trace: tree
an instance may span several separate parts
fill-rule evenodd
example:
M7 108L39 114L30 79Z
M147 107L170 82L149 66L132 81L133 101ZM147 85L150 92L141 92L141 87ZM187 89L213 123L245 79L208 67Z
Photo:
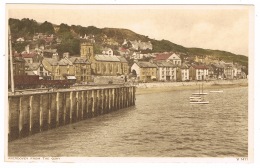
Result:
M54 34L54 29L53 25L49 22L46 21L40 25L39 28L39 32L49 34Z

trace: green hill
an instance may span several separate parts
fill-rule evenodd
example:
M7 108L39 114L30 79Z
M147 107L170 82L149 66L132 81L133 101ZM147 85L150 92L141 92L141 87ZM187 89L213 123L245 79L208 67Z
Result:
M119 45L123 43L124 39L131 40L151 41L153 48L152 52L167 52L171 51L180 53L186 56L191 56L199 55L201 56L210 55L219 59L230 62L232 61L237 62L244 66L248 67L248 57L241 55L237 55L229 52L217 50L204 49L200 48L187 48L181 45L175 44L170 41L166 40L159 40L151 39L147 36L138 34L132 31L127 29L113 28L102 28L102 29L92 26L85 27L78 25L68 25L63 23L59 25L54 25L49 22L39 23L34 20L26 18L20 20L10 18L9 23L11 30L13 38L24 37L27 39L32 39L33 35L37 33L53 34L62 39L62 43L58 45L54 45L60 53L65 52L69 52L72 54L79 54L79 47L77 46L79 43L79 36L90 35L94 35L96 43L95 42L96 53L103 44L102 43L105 37L113 41L118 43ZM15 45L14 44L14 48L18 48L21 50L23 46ZM114 48L112 49L117 49L118 46L108 46Z

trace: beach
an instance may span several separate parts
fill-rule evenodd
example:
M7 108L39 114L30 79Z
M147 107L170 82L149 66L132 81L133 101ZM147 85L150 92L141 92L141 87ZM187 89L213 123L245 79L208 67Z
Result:
M137 85L136 86L136 95L153 93L166 92L170 91L185 90L198 90L202 85L203 83L203 89L217 90L221 90L223 88L228 88L243 87L247 87L248 85L248 80L246 79L240 79L238 80L221 80L209 81L189 82L162 82L144 83L140 83Z

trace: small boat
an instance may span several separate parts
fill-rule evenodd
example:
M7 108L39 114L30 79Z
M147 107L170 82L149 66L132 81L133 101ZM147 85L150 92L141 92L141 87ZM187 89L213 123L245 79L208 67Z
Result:
M222 93L224 91L222 90L218 90L214 91L209 91L212 93Z
M203 85L202 83L201 90L200 89L200 84L199 87L199 92L193 93L191 94L194 95L207 95L209 93L204 93L203 90Z
M207 95L209 93L192 93L192 95Z
M199 101L197 102L193 101L195 102L190 102L190 104L209 104L209 101Z
M190 97L190 104L209 104L209 101L205 101L203 95L207 95L209 93L203 93L203 84L202 87L202 92L200 92L200 86L199 88L199 92L197 93L192 93L193 96ZM202 96L203 97L200 96L201 94Z

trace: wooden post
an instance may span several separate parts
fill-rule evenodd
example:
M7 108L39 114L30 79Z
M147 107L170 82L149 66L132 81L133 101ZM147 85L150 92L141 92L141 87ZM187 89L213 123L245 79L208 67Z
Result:
M100 92L100 99L101 103L100 104L101 114L105 113L104 104L104 89L101 89Z
M92 90L92 112L91 110L92 114L92 118L94 116L95 106L95 101L94 90Z
M99 100L100 96L99 93L100 95L100 90L98 90L100 89L96 90L96 100L95 98L96 102L96 115L100 115L100 104Z
M66 92L63 92L63 104L64 102L63 107L63 125L67 124L66 123L66 105L67 107L66 100Z
M40 132L42 132L43 126L43 103L42 98L43 100L42 95L40 95Z
M79 111L79 96L78 95L79 91L77 91L76 94L76 121L78 121Z
M90 100L90 93L89 92L91 91L86 91L86 99L85 97L86 103L85 101L86 105L86 108L85 109L86 111L85 114L86 119L89 113L89 106L90 102L89 104Z
M80 92L82 93L81 96L81 120L83 120L84 110L84 91ZM85 98L85 104L86 102L87 98L86 100ZM86 108L85 109L86 111Z
M59 92L57 92L56 97L56 112L57 110L56 119L56 127L60 126L59 125L59 102L60 104L59 99Z
M71 90L70 92L70 98L69 96L70 104L70 123L72 123L72 107L73 103L72 100L72 96L73 92Z
M22 95L19 99L19 137L21 137L21 132L23 128L23 118L22 103Z
M29 112L29 135L33 134L32 133L32 127L33 123L32 118L33 120L32 111L32 101L33 97L32 94L29 98L29 104L28 108Z
M51 124L50 126L51 122L51 96L49 95L51 95L49 92L48 97L48 129L52 128L51 127Z
M136 89L137 88L133 87L133 105L135 105L135 95Z
M117 90L117 97L116 95L117 103L117 109L116 107L117 111L119 109L120 97L120 89L119 88L115 89Z
M111 93L111 89L108 89L108 112L112 111L111 110L111 98L112 94Z

